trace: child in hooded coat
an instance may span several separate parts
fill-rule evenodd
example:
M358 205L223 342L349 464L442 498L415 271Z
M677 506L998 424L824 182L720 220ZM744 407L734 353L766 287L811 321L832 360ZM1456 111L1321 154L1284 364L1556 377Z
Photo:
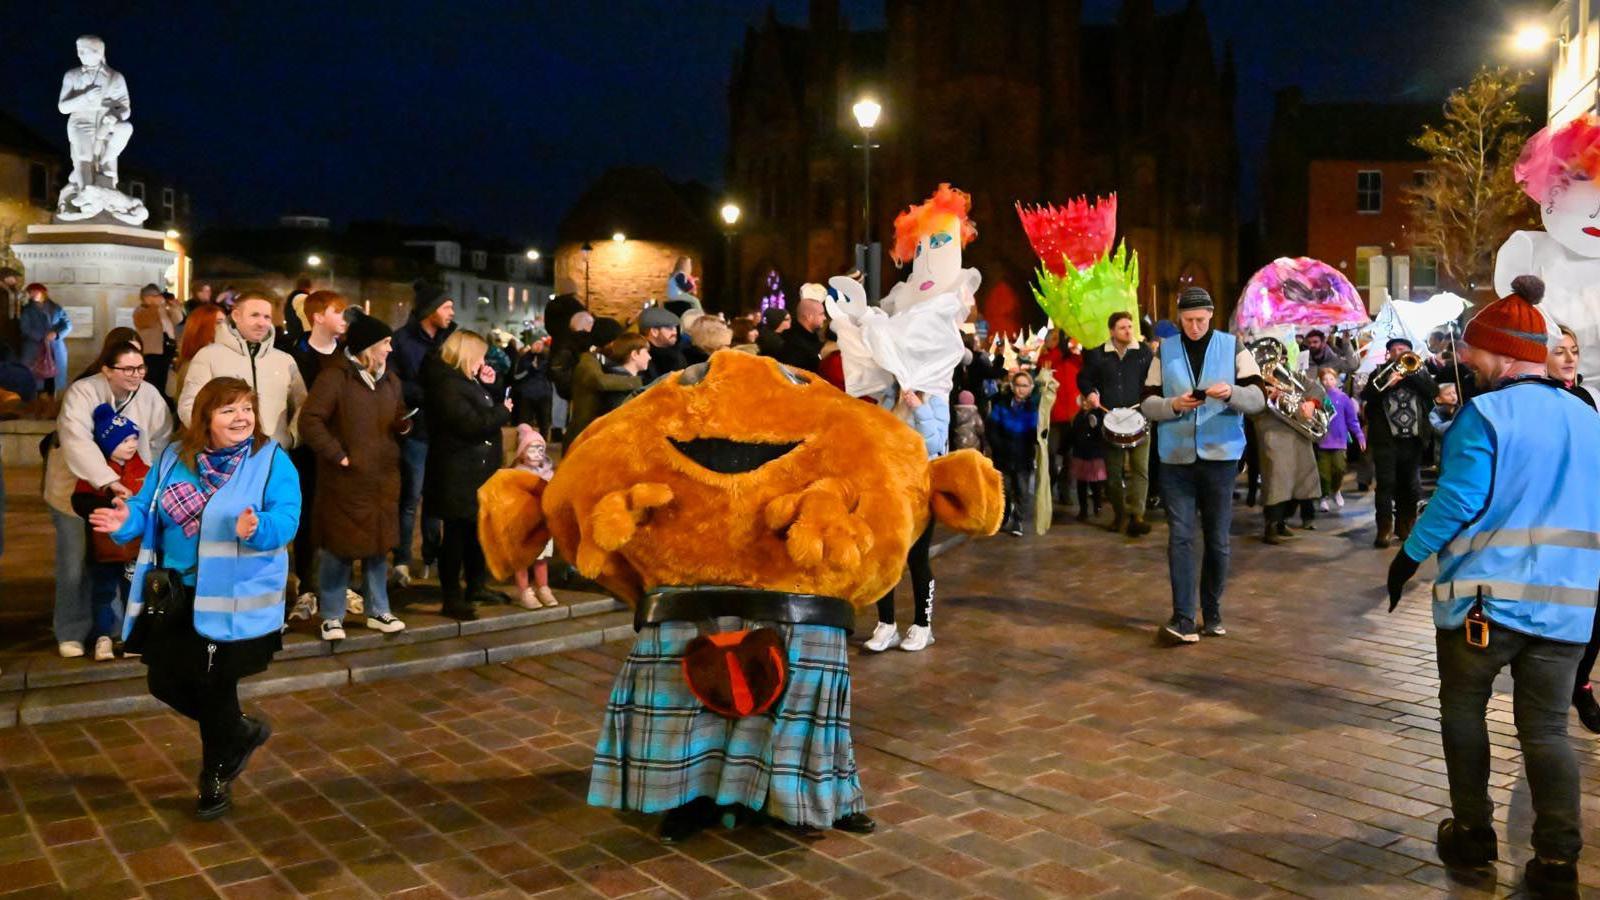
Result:
M973 392L966 390L959 392L954 410L950 450L975 449L987 453L987 443L982 416L977 406Z
M93 658L99 662L115 659L113 643L122 631L122 617L130 586L130 575L140 547L137 541L121 546L103 534L91 531L89 568L93 617ZM102 403L92 411L93 437L111 469L119 475L118 480L133 496L138 494L150 470L138 453L140 431L137 425L109 403ZM110 507L114 497L109 488L97 489L87 481L78 480L71 500L74 511L86 520L95 509Z
M515 574L519 605L527 609L556 606L560 603L549 586L548 577L548 560L553 554L553 542L548 542L532 567L532 584L530 585L529 570L518 570ZM553 476L553 463L548 454L546 442L542 435L527 424L517 425L518 447L509 468L530 472L547 481Z

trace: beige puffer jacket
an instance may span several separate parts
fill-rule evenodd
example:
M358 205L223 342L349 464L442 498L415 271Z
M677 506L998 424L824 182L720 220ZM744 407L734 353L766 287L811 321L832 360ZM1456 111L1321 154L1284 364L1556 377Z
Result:
M188 364L178 402L178 417L184 425L188 425L196 396L205 384L217 377L238 377L251 384L259 395L257 413L262 431L287 449L295 446L294 421L307 396L307 389L293 357L273 346L273 335L269 335L257 348L254 356L249 354L245 343L230 322L218 330L215 343L199 351Z

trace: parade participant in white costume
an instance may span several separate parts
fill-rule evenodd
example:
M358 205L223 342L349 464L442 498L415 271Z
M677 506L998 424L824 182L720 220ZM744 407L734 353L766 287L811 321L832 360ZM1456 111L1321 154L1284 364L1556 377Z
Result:
M1539 206L1544 231L1515 231L1497 253L1494 277L1496 295L1510 295L1512 279L1529 273L1542 279L1546 288L1541 310L1572 329L1582 350L1579 372L1591 380L1600 376L1600 219L1595 216L1600 207L1600 117L1587 113L1571 121L1541 129L1528 140L1514 169L1516 180Z
M897 396L896 389L921 393L936 419L949 429L948 398L952 389L954 370L966 357L960 327L973 310L981 275L975 268L962 268L962 248L976 237L976 229L969 217L970 195L942 183L930 199L901 213L895 220L895 244L891 255L897 265L912 264L909 277L889 290L880 307L869 307L862 284L846 277L834 277L829 283L839 295L826 303L843 357L847 391L853 396Z

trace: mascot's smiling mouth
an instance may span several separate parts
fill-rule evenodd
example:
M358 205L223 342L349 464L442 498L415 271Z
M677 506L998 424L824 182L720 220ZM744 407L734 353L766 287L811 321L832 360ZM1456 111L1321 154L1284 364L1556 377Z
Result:
M673 447L693 462L703 468L722 474L738 474L750 472L787 454L799 446L801 442L775 443L757 443L743 442L722 438L697 438L685 441L668 438Z

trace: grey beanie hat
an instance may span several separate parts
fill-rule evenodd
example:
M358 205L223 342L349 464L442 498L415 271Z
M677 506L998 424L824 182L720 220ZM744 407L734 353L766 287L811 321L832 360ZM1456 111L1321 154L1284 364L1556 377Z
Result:
M643 310L638 319L638 327L641 332L654 328L680 328L680 319L664 307L652 306Z
M1177 306L1180 311L1200 309L1214 309L1214 304L1211 295L1203 288L1196 286L1186 287L1180 294Z

